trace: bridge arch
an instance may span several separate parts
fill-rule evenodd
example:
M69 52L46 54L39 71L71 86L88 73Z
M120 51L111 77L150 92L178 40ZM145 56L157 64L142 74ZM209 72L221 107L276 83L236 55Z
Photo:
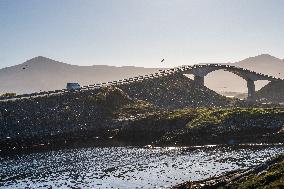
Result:
M220 94L227 96L235 96L240 93L240 98L245 99L243 98L247 98L247 84L246 80L245 80L239 76L231 72L229 72L225 70L217 70L207 74L204 78L204 85L208 88L215 91ZM266 83L266 81L260 81L255 82L256 87L256 91L258 90L260 83ZM195 77L192 74L191 78Z
M188 74L192 74L194 77L194 81L196 84L196 86L204 86L204 77L208 75L210 73L218 70L222 70L230 72L242 78L246 81L247 85L248 96L247 99L249 101L255 101L255 81L262 80L266 80L271 81L276 80L278 79L264 74L258 73L242 68L223 64L199 64L201 65L196 65L189 68L185 68L183 69L183 73Z

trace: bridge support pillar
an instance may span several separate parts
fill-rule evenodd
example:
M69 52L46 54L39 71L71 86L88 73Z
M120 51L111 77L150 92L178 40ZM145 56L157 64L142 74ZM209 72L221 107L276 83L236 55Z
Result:
M253 80L249 79L247 81L248 95L247 100L250 102L254 102L255 100L255 85Z
M202 76L194 75L194 81L197 86L204 86L204 76Z

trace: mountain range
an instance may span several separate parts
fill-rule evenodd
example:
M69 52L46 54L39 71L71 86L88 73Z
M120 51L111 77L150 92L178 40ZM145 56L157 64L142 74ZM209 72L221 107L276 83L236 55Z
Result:
M119 67L102 65L86 66L82 66L72 65L53 60L42 56L38 56L18 65L1 69L0 72L0 93L10 92L14 92L18 94L52 90L61 89L65 88L67 82L77 82L83 85L88 85L102 82L106 82L130 77L152 73L158 71L158 68L148 68L129 66Z
M149 68L129 66L125 66L119 67L103 65L83 66L72 65L50 59L42 56L38 56L27 61L21 64L6 68L0 69L0 93L13 92L18 94L60 89L65 88L67 82L77 82L83 85L87 85L102 82L110 81L157 72L159 70L164 68ZM284 78L284 61L280 59L267 54L264 54L248 58L238 62L230 63L232 65L242 67L262 73L282 78ZM220 71L215 71L207 75L205 79L205 84L207 87L220 93L230 92L245 93L247 89L245 81L232 73L219 70ZM264 81L256 81L256 88L259 89L269 82Z

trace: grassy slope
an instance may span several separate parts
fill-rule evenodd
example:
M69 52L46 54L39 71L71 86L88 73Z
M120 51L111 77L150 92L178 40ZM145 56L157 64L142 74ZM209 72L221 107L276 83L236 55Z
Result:
M219 125L228 126L231 124L237 125L247 123L245 122L250 121L254 120L257 124L263 124L265 120L263 119L267 117L272 117L279 118L283 116L284 116L284 109L278 108L277 109L271 108L235 108L227 109L229 108L225 109L199 109L198 112L198 116L188 123L187 127L190 128L203 127L209 125Z
M227 188L240 189L277 189L284 188L284 154L282 154L280 158L281 158L281 161L276 164L272 166L266 171L261 174L256 174L254 173L248 176L245 181L244 181L240 183L236 183L229 187Z
M134 121L138 122L142 119L148 119L149 121L162 120L180 120L178 119L188 120L188 121L184 128L191 129L198 129L218 127L229 128L233 127L246 126L265 126L270 127L275 122L284 121L284 108L230 108L212 109L214 108L180 109L174 110L172 111L162 110L155 108L150 104L144 101L139 101L141 102L134 105L128 105L124 106L115 112L116 117L123 118L131 117L131 116L135 117Z
M190 109L180 110L173 112L169 112L166 116L169 118L173 118L178 117L179 119L183 119L187 121L185 125L178 127L181 129L173 130L167 133L158 141L158 145L162 145L166 144L171 145L175 143L182 145L188 145L220 143L254 142L271 142L276 141L281 142L281 134L274 134L280 131L284 124L284 109L282 108L275 109L269 108L270 109L258 108L243 108L221 109L210 109L200 109L192 110Z
M261 101L265 102L282 103L284 102L284 81L274 81L272 82L271 82L262 88L258 91L256 93L256 98Z

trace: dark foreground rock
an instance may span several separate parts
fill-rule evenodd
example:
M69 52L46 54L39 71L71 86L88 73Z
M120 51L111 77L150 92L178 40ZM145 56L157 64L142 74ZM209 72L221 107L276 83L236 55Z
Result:
M17 153L23 151L27 151L37 149L48 149L46 150L68 147L122 145L134 145L139 146L148 144L162 146L167 146L171 145L182 146L213 144L228 144L264 142L270 143L283 142L284 108L233 108L223 107L170 109L158 107L147 101L144 101L131 97L121 89L114 87L105 87L97 90L81 91L75 91L60 95L0 102L0 154L6 154L12 152ZM159 94L161 96L156 98L161 98L163 93Z
M135 102L123 96L122 101L128 102L121 106L115 105L115 111L111 111L107 109L103 109L101 115L104 121L96 123L96 125L102 124L102 127L86 127L83 129L72 130L72 124L68 130L55 133L51 133L47 132L45 135L40 132L36 132L37 127L32 127L33 135L27 136L17 136L2 138L0 141L0 149L2 154L11 153L17 153L22 151L41 150L50 150L62 148L70 148L88 146L122 146L129 145L142 146L150 144L155 146L186 146L197 145L220 144L259 143L283 143L284 135L284 108L240 108L218 109L183 109L171 111L157 109L150 104L142 101ZM13 127L17 132L25 128ZM99 102L103 104L108 103L105 99ZM58 129L55 124L54 129ZM79 118L78 121L83 121ZM79 122L75 122L74 125Z
M280 103L284 104L284 81L273 81L271 82L262 88L258 91L256 93L256 98L259 102L268 103Z
M240 108L218 109L210 109L201 109L193 110L195 113L193 117L188 122L184 128L182 129L170 131L157 141L156 144L161 145L195 145L218 144L227 144L250 143L267 143L284 142L284 134L283 130L284 126L284 108Z
M284 153L258 166L245 170L238 170L230 172L220 176L198 181L191 182L191 181L186 182L173 187L173 189L245 189L249 188L254 189L266 188L273 189L279 189L284 188Z
M193 80L192 80L180 73L176 73L166 77L162 77L146 80L142 82L131 83L127 85L119 86L125 92L132 98L147 101L160 108L173 109L189 108L206 107L229 107L233 102L225 97L215 92L204 86L196 86Z

